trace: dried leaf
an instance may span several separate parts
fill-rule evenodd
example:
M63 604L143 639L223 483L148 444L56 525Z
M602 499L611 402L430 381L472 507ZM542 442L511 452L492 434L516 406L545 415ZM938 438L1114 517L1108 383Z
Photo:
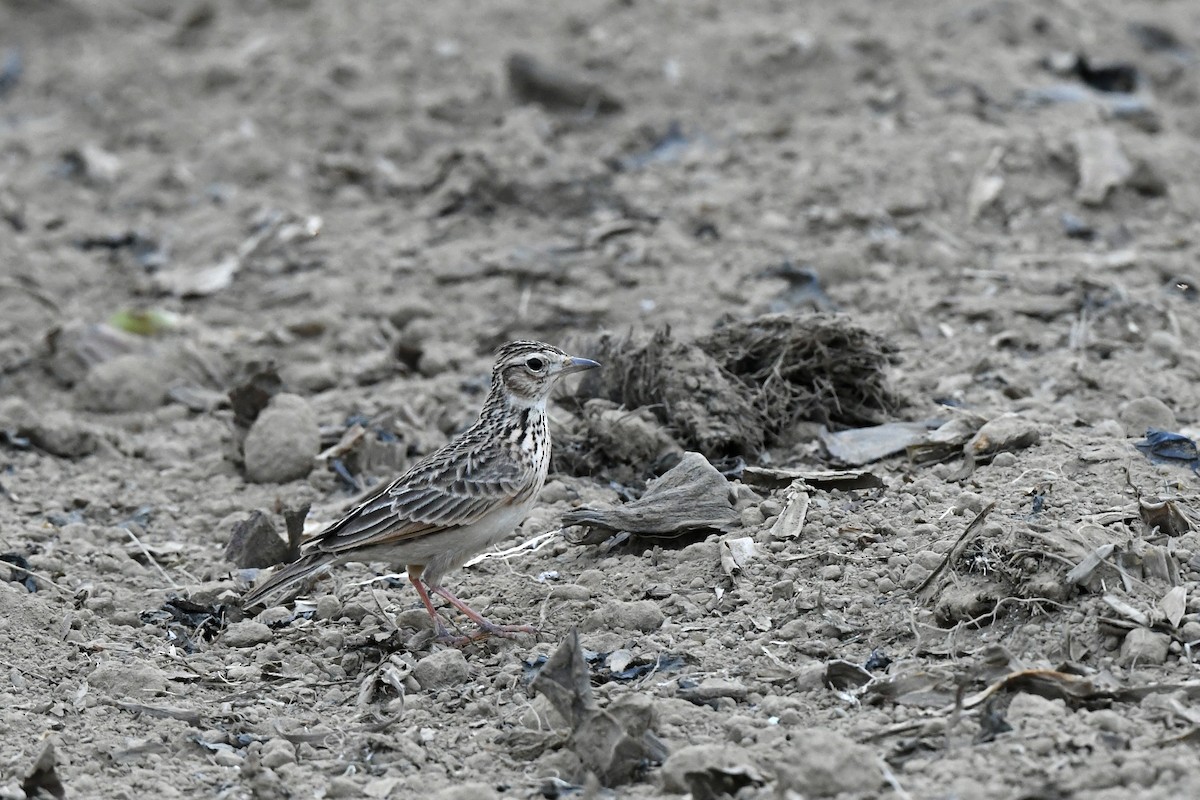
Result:
M181 323L180 314L162 309L124 309L114 313L109 317L108 324L115 328L131 334L143 336L151 336L178 329Z
M1148 615L1139 610L1123 600L1111 594L1106 594L1103 598L1103 602L1119 614L1142 627L1148 628L1152 627L1152 622Z
M739 538L722 540L720 544L720 559L723 571L731 576L742 571L747 563L754 557L756 550L754 540L750 537L743 537Z
M181 266L155 273L154 282L158 290L183 298L209 296L229 287L242 265L242 260L235 256L231 256L213 265L199 269Z
M1187 514L1180 508L1180 504L1175 499L1156 502L1139 499L1139 513L1141 518L1149 531L1157 531L1168 536L1174 537L1183 535L1193 530L1193 526Z
M253 364L248 365L246 378L240 383L229 391L229 398L234 414L234 421L239 427L248 428L268 404L273 396L282 390L283 383L273 363L269 363L265 365Z
M1094 571L1108 559L1116 548L1116 544L1108 543L1092 550L1066 576L1066 582L1072 585L1086 583Z
M825 667L824 680L827 685L838 691L861 688L871 682L873 676L861 666L841 659L835 659L828 662Z
M890 422L879 425L831 432L822 427L819 434L820 439L832 458L843 464L857 466L873 462L905 450L924 437L930 426L919 422Z
M363 425L356 423L345 430L338 442L320 453L315 457L319 462L325 463L332 459L342 458L355 449L362 441L366 433L366 429Z
M742 478L747 484L775 488L783 488L798 480L807 483L810 487L823 490L837 490L846 491L882 488L884 484L883 479L868 470L853 469L841 470L804 470L747 466L744 470Z
M34 761L21 784L21 789L27 797L33 798L41 796L43 791L47 793L58 800L63 800L66 796L65 788L56 772L56 759L54 743L53 739L46 739L43 744L38 756Z
M573 629L531 682L533 690L542 694L573 728L568 743L586 767L597 775L605 786L614 786L631 780L650 763L660 763L667 755L667 748L651 729L654 722L654 708L649 699L634 695L601 710L597 705L592 694L590 675L576 629Z
M1182 586L1175 586L1165 594L1159 602L1159 606L1168 622L1174 627L1178 627L1186 611L1187 590Z
M939 462L959 455L966 444L971 438L986 422L985 417L965 412L957 415L935 430L927 434L921 440L907 447L908 457L916 464L929 464Z
M738 515L731 502L728 481L700 453L685 453L679 464L649 484L641 498L621 506L608 508L581 508L566 512L562 518L564 525L586 525L615 532L623 531L641 535L675 536L692 531L703 530L728 531L736 526Z
M801 478L793 481L785 494L786 498L784 508L774 522L770 531L771 539L794 539L800 536L805 522L810 502L809 488L807 483Z

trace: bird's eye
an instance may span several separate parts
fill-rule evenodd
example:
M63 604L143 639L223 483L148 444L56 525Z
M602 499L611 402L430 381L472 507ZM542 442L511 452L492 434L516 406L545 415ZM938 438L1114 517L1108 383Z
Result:
M534 372L538 372L542 371L545 365L542 359L535 357L531 357L526 362L527 368Z

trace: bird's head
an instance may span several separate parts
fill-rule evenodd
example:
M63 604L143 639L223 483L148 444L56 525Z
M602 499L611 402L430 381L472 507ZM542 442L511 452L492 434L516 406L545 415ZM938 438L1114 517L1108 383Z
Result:
M498 350L492 378L493 391L500 389L511 404L530 406L543 405L557 379L569 374L599 367L599 363L586 358L574 357L551 345L534 341L514 341L503 346Z

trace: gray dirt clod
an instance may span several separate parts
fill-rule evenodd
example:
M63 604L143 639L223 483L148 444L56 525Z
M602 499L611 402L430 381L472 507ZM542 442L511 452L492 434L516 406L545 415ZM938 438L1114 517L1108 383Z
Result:
M1174 413L1161 399L1147 396L1126 402L1120 407L1118 415L1119 421L1124 425L1126 436L1143 436L1149 427L1172 431L1177 428L1177 421Z
M319 620L336 619L342 610L342 605L339 599L333 595L322 595L317 601L315 616Z
M494 789L486 784L475 782L449 787L433 795L434 800L496 800L498 796Z
M265 568L288 561L290 553L289 546L277 533L271 516L266 511L256 510L251 512L249 517L236 523L224 552L225 558L240 568Z
M446 649L431 654L419 660L413 670L413 676L422 689L427 691L447 687L460 685L469 679L470 673L467 662L462 652L457 649Z
M254 422L246 436L243 448L247 479L256 483L283 483L308 476L320 446L320 435L316 416L306 400L296 395L281 394L276 396Z
M124 412L152 410L160 406L165 399L169 375L162 362L147 356L136 354L125 354L100 363L90 369L82 382L76 389L76 401L81 408L102 412Z
M167 691L167 676L156 667L143 661L132 660L128 662L111 661L105 662L96 667L88 676L88 685L113 697L144 697Z
M668 792L679 793L691 792L692 786L689 776L711 770L725 771L753 767L754 762L749 752L737 746L725 744L698 744L683 747L671 754L663 765L660 772L663 789Z
M1154 632L1144 628L1136 628L1127 633L1122 643L1120 655L1120 662L1125 666L1162 664L1166 661L1171 638L1166 634Z
M70 458L80 458L96 451L99 446L100 437L91 428L75 419L68 411L54 410L43 414L28 430L29 437L35 445L55 455Z
M870 748L856 743L837 732L813 728L805 732L795 744L791 751L778 761L778 785L781 790L791 790L808 797L828 797L847 792L863 793L876 791L882 783L882 776Z
M593 612L584 620L580 630L589 632L613 629L634 630L644 632L656 631L664 622L664 615L655 602L647 600L630 602L612 601Z
M254 621L242 621L228 626L221 638L227 646L233 648L245 648L271 641L273 637L271 629L263 623Z

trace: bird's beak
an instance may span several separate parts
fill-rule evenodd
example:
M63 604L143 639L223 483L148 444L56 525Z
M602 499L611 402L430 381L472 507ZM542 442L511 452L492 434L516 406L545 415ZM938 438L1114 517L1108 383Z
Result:
M570 374L601 367L600 363L589 359L578 357L569 357L566 365L562 371L562 374Z

